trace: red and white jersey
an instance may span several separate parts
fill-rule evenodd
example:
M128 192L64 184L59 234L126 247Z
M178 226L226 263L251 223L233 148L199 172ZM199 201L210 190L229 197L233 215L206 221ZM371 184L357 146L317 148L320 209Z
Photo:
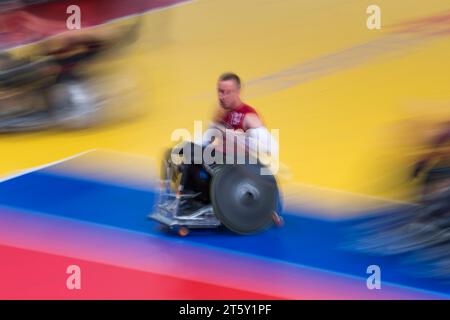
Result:
M252 113L258 116L259 118L258 114L255 109L245 104L241 104L240 106L232 110L225 113L222 118L220 122L227 128L236 130L240 129L244 131L244 119L247 114L251 114Z

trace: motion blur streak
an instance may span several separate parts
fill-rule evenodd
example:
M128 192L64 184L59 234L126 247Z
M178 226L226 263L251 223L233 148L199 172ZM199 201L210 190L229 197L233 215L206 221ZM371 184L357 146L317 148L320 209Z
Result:
M450 115L449 4L447 0L376 1L382 12L381 30L367 30L366 23L368 1L294 0L272 1L249 0L185 1L144 0L114 1L63 0L5 10L0 13L0 47L6 50L0 54L0 124L1 176L16 175L0 184L1 255L10 257L11 265L1 265L10 272L17 264L37 259L43 263L65 263L70 260L134 279L145 271L148 283L158 283L156 291L124 290L132 297L165 297L173 293L171 284L180 288L175 297L199 297L219 287L217 297L338 298L449 298L448 217L448 142L444 138ZM154 205L157 166L175 128L193 129L194 120L209 121L213 106L217 104L214 94L217 76L229 70L242 76L245 101L257 108L268 128L280 129L280 160L290 174L281 182L287 210L285 227L252 237L240 237L224 232L203 232L181 239L158 231L155 224L144 219ZM82 31L65 31L67 4L78 4L82 11ZM381 266L383 291L371 291L366 288L367 265ZM20 172L89 151L93 151L51 167L16 176ZM197 264L206 253L212 255L211 268L206 271ZM258 272L240 276L242 265ZM181 254L184 249L199 259L193 262ZM106 291L85 293L87 297L102 297ZM189 266L189 276L181 275L180 264ZM91 240L105 251L90 248L86 241ZM37 287L32 287L28 297L37 297ZM229 278L219 265L231 267ZM270 281L273 270L278 270L275 281ZM179 255L170 255L172 246ZM84 245L76 250L78 240Z

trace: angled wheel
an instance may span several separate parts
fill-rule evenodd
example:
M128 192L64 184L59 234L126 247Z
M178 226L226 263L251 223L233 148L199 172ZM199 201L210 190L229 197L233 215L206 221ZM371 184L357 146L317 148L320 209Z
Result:
M262 167L259 165L241 164L243 165L222 165L216 169L211 182L210 191L211 200L215 214L224 226L234 232L241 234L252 234L263 230L270 226L273 222L273 218L272 213L276 210L277 196L277 187L275 178L271 175L261 175L260 170Z

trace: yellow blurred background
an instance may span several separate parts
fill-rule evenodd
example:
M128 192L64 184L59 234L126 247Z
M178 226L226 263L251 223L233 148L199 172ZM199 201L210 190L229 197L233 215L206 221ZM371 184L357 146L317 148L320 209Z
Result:
M401 32L403 23L424 18L449 15L450 4L447 0L375 1L381 9L382 30L369 30L366 26L366 9L374 1L290 0L202 0L145 14L139 41L126 51L126 56L107 58L88 72L101 73L101 64L106 64L109 72L119 76L124 85L136 86L133 98L122 102L121 109L138 109L144 112L138 117L88 130L76 131L45 130L40 132L0 135L0 176L61 159L84 151L97 148L148 156L157 160L171 143L170 134L176 128L193 129L195 120L208 120L216 104L215 87L217 77L224 71L238 72L244 82L244 99L259 111L268 127L280 129L280 159L290 171L290 179L286 183L297 183L389 198L406 199L405 176L426 129L438 120L450 118L450 19L429 23L417 32Z

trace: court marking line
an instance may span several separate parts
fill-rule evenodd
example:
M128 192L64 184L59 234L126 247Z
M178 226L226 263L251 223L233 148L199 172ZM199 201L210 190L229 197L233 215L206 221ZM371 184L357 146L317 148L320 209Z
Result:
M22 176L39 171L46 168L65 162L82 156L89 153L97 151L99 149L89 149L87 150L62 159L47 163L43 165L32 167L28 169L20 170L18 172L11 174L3 176L0 179L0 183L2 183Z

